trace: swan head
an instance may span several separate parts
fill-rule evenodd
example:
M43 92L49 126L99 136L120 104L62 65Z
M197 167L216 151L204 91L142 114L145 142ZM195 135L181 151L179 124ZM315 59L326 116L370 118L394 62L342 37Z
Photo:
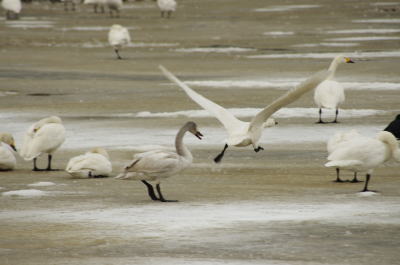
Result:
M9 145L14 151L17 151L15 146L15 142L13 136L11 134L7 133L0 133L0 142L4 142L4 143Z
M278 123L277 121L274 120L276 119L270 118L265 122L264 121L263 128L272 127L276 126Z
M90 149L90 153L93 153L102 155L108 159L109 159L109 156L107 152L104 148L98 147L96 148L95 148L91 150Z
M195 122L189 121L191 122L187 122L185 126L189 132L196 136L197 138L201 140L202 138L200 137L203 137L202 133L200 133L197 129L197 124Z
M343 56L344 55L337 55L339 56L335 57L335 61L337 61L337 63L354 63L354 62L351 58Z

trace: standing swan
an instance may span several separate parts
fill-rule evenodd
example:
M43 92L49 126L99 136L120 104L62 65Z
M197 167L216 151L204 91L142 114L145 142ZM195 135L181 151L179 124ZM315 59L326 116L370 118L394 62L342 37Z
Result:
M167 78L181 87L192 100L215 116L223 125L227 131L229 136L222 151L214 160L217 164L220 162L228 146L244 147L249 145L253 146L255 152L258 152L264 149L258 144L261 137L263 129L272 123L268 119L270 116L281 108L291 103L308 91L314 88L328 76L329 71L322 71L312 76L300 84L295 88L289 91L270 104L261 111L249 122L245 122L238 119L233 115L229 111L199 94L182 82L162 66L159 67Z
M176 202L176 200L166 200L161 193L160 183L161 179L165 179L178 173L190 165L193 159L192 155L188 148L183 143L183 138L187 130L201 140L202 134L197 129L196 123L192 122L187 122L179 131L176 136L175 142L176 152L161 150L154 150L142 153L136 154L133 161L127 166L125 168L124 172L117 176L116 178L123 179L127 179L131 178L142 181L147 187L149 196L153 200L158 200L162 202ZM156 181L156 185L158 197L155 194L153 186L146 181Z
M175 12L177 4L175 0L157 0L157 2L158 6L161 11L161 16L163 19L165 11L167 14L167 18L170 18L172 12Z
M52 116L43 119L37 122L30 127L26 133L23 144L20 154L25 160L33 160L34 167L32 171L43 171L40 169L38 169L36 163L37 159L41 154L46 153L48 154L48 167L44 170L50 171L52 170L51 165L52 155L61 145L65 139L65 129L60 118L56 116Z
M391 133L399 140L400 140L400 114L398 114L394 120L383 130L386 131L387 131Z
M114 23L113 27L112 25L108 34L108 38L109 44L113 47L118 59L122 59L122 58L119 54L119 49L120 49L124 46L130 43L131 40L130 35L128 29L120 25Z
M16 159L13 153L13 150L16 151L15 144L14 140L11 134L7 133L0 133L0 171L2 171L11 170L15 168L16 164Z
M329 68L330 74L326 80L317 86L314 93L314 100L319 109L319 121L316 123L324 123L321 118L322 112L322 108L336 109L335 115L335 119L332 123L337 123L338 109L340 104L344 102L345 98L344 89L342 85L336 81L333 80L337 68L339 64L344 63L354 63L350 58L344 57L341 55L335 57L332 62Z
M368 185L373 169L392 158L400 162L400 150L395 137L391 133L384 131L378 133L377 138L359 137L349 141L344 145L337 149L331 154L328 157L329 162L324 165L327 167L332 167L349 170L355 172L367 172L365 185L362 192L368 191Z
M112 166L109 160L109 156L107 152L102 148L96 148L82 155L77 156L70 159L65 170L74 177L83 178L93 178L108 177L112 171Z
M3 9L7 10L6 11L6 19L9 20L14 20L19 19L19 14L21 10L22 6L21 4L21 0L3 0L1 6L2 4Z

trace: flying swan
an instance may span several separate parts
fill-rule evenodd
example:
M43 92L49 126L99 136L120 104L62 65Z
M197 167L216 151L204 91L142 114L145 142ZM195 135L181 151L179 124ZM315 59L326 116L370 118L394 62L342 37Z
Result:
M39 156L44 153L48 153L48 167L43 170L49 171L53 170L51 167L52 155L61 145L65 140L65 129L60 118L56 116L52 116L43 119L37 122L30 127L27 131L25 135L23 144L20 153L21 157L27 160L33 160L33 164L34 166L33 171L42 171L42 169L38 169L36 163Z
M14 139L11 134L7 133L0 133L0 171L5 171L14 169L16 165L16 159L14 155L14 151L16 151Z
M109 159L109 156L106 150L102 148L95 148L90 151L82 155L77 156L70 159L67 165L66 170L71 176L78 178L95 178L108 177L112 171L112 165Z
M260 150L264 150L259 144L263 129L267 126L271 126L271 120L268 122L268 118L274 113L284 106L290 104L306 92L311 90L328 77L329 70L320 71L301 83L296 87L280 97L270 104L256 115L250 122L245 122L238 119L231 113L221 106L204 97L193 90L181 81L161 65L159 67L164 74L170 81L174 82L181 87L192 100L216 117L224 126L228 133L228 138L222 151L214 160L217 164L220 162L228 146L244 147L249 145L253 146L255 152L259 152Z
M335 57L331 63L329 68L330 74L327 79L319 84L315 90L314 95L314 100L319 109L319 121L316 123L326 123L321 120L322 112L322 108L334 109L336 110L335 115L335 120L331 123L337 123L338 109L340 104L344 102L345 98L344 89L342 85L333 79L337 68L339 64L344 63L354 63L350 58L340 55Z
M334 150L328 157L329 162L324 165L327 167L333 167L348 170L355 172L366 172L366 179L364 188L362 192L368 191L368 184L374 168L375 168L392 158L393 158L400 163L400 150L395 137L390 132L382 131L378 133L376 138L362 137L358 137L349 141L344 145Z
M192 163L193 159L192 155L188 148L183 143L183 138L186 132L190 132L191 133L201 140L202 134L197 129L196 123L192 122L187 122L178 132L175 139L176 152L174 152L163 150L154 150L142 153L136 154L133 161L129 165L125 167L124 172L116 177L118 179L131 179L140 180L147 186L148 194L152 200L158 200L162 202L176 202L176 200L167 200L162 196L160 185L161 180L174 175L186 168ZM156 181L156 186L158 197L156 195L153 186L147 181Z

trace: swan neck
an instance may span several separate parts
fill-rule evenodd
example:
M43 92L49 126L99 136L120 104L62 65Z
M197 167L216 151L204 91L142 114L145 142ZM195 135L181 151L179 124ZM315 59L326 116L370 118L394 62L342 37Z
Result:
M175 145L177 154L185 158L190 161L192 161L193 158L191 153L189 149L185 146L183 142L183 137L188 130L189 129L185 126L181 128L177 134L175 140Z
M330 65L329 69L328 70L330 73L327 79L332 79L334 76L336 71L339 64L339 60L335 59L334 59Z

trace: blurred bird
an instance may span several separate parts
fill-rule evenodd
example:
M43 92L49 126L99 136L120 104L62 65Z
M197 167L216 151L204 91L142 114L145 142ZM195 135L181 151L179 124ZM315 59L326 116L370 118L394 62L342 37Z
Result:
M16 151L15 143L14 139L11 134L7 133L0 133L0 171L2 171L11 170L15 168L16 164L16 159L14 155L14 151Z
M93 178L108 177L112 171L112 166L109 160L109 156L106 150L102 148L96 148L82 155L77 156L70 159L65 170L74 177L81 178Z
M34 167L32 171L42 171L42 169L38 169L36 163L39 156L44 153L48 153L48 167L43 170L49 171L53 170L51 167L52 155L62 144L65 140L65 129L60 118L56 116L52 116L43 119L35 123L27 130L22 147L20 151L20 156L26 160L33 160Z
M4 10L5 8L6 14L6 19L9 20L14 20L19 19L19 14L21 10L22 7L21 2L20 0L2 0L2 6Z
M336 109L335 118L333 123L337 123L337 120L339 105L343 103L345 99L344 89L342 85L333 79L336 71L339 64L344 63L354 63L350 58L339 55L333 59L329 68L330 76L323 82L316 87L314 94L314 100L319 109L319 121L316 123L324 123L321 118L322 112L322 108Z
M164 13L167 13L167 16L165 17L170 18L173 11L174 12L175 12L177 4L175 0L157 0L158 7L159 7L161 11L161 15L162 19L164 17Z
M120 25L114 23L113 27L112 25L108 34L108 38L109 44L113 47L118 59L122 59L122 58L119 53L119 50L124 46L129 44L131 40L131 38L128 29Z
M400 114L396 116L396 118L383 130L386 131L391 132L399 141L400 139Z
M136 154L133 161L129 165L125 167L124 172L116 177L118 179L131 179L140 180L147 186L148 194L152 200L158 200L162 202L176 202L176 200L167 200L162 196L160 185L161 180L168 178L180 172L191 164L193 160L193 157L189 149L183 144L183 138L186 132L190 132L191 133L201 140L202 134L197 129L196 123L192 122L187 122L178 132L175 139L176 152L174 152L163 150L154 150L142 153ZM156 195L153 186L147 181L156 181L156 186L158 197Z

